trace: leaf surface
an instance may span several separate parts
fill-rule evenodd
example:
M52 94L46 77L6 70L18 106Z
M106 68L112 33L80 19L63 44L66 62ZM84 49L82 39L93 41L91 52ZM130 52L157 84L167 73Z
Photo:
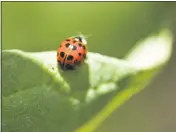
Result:
M136 47L122 60L115 58L106 56L96 53L89 52L85 64L73 71L61 71L58 67L56 59L56 51L36 52L26 52L19 50L4 50L2 53L2 119L2 127L4 132L14 131L23 132L29 132L33 131L40 132L46 132L50 131L55 132L70 132L74 131L83 132L89 132L93 131L116 109L132 96L142 90L160 70L167 62L171 54L172 42L172 34L167 30L163 30L160 34L150 37L136 45Z

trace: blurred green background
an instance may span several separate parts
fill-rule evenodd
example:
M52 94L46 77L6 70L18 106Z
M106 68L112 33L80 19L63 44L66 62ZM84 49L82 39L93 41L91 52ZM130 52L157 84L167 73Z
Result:
M62 40L70 36L76 35L80 32L86 35L92 34L92 36L88 38L88 43L89 51L99 53L110 56L121 58L126 55L136 42L145 38L149 35L157 32L163 28L168 27L176 34L175 26L176 2L2 2L2 49L19 49L32 52L39 51L56 50ZM109 131L114 132L118 131L123 132L176 132L176 84L175 80L176 76L176 71L174 67L176 63L176 49L174 46L173 50L173 54L167 66L159 76L143 91L139 94L135 96L110 116L98 130L100 132L107 132Z

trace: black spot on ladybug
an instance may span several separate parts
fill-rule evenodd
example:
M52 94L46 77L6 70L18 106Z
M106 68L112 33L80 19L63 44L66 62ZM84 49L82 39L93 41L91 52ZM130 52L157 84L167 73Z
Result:
M65 67L67 69L74 69L74 67L72 65L68 64L66 64Z
M72 60L73 58L72 54L71 56L70 54L67 58L67 60Z
M82 44L79 43L78 45L80 46L78 47L82 47Z
M66 41L70 41L70 39L66 39Z
M80 56L83 54L79 53L77 54Z
M86 48L84 45L83 47L84 51Z
M83 57L86 58L86 54L83 54Z
M76 43L78 41L74 40L73 43Z
M77 60L75 60L74 63L77 63Z
M74 37L76 38L81 42L82 42L82 38L80 37Z
M76 60L73 62L77 65L80 64L80 61Z
M67 47L67 49L70 45L70 43L68 43L64 45L66 46L64 47Z
M76 50L78 48L74 45L72 49L72 50Z
M63 58L65 55L65 53L64 52L60 52L60 56Z

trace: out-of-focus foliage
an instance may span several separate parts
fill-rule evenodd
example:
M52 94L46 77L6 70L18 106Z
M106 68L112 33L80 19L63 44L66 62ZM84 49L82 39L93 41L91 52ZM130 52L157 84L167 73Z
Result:
M89 51L96 52L111 56L117 57L121 57L125 55L137 41L146 37L151 33L154 33L160 30L161 27L166 26L171 23L170 19L165 19L173 16L174 10L174 3L159 2L161 3L155 2L14 2L3 2L2 5L2 18L3 42L2 49L21 49L27 51L36 51L55 50L63 39L81 32L86 35L93 35L88 39Z

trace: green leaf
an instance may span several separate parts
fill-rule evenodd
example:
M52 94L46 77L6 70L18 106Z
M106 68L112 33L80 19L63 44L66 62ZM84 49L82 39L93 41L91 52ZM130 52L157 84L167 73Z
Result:
M2 119L2 128L4 132L14 131L23 132L30 132L34 131L41 132L46 132L50 131L55 132L70 132L74 131L83 132L89 132L93 131L116 109L133 95L142 90L150 81L155 74L165 65L169 58L171 53L172 39L171 33L166 29L159 34L149 38L143 42L141 42L128 54L124 60L119 59L98 54L99 53L88 53L88 57L85 64L73 71L61 71L57 66L56 55L56 51L40 52L26 52L19 50L4 50L2 53Z

